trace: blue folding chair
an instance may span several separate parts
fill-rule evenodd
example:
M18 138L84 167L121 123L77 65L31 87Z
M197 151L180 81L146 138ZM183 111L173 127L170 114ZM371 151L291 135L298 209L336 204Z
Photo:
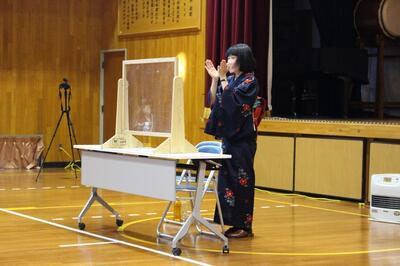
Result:
M178 191L189 192L189 197L177 197L178 200L189 200L193 210L195 194L196 190L196 185L192 183L195 182L195 177L191 175L190 170L183 170L181 175L177 177L177 185L176 190ZM204 189L202 193L202 199L205 195L205 193L214 193L216 200L218 215L219 215L222 232L224 233L224 226L222 212L221 208L217 189L218 185L218 177L217 170L211 170L208 175L208 176L204 185ZM197 144L196 148L198 152L221 154L223 153L222 147L222 143L217 141L204 141ZM167 206L159 223L157 229L157 234L160 236L173 237L163 233L161 233L161 227L164 222L173 224L182 225L185 221L181 222L167 219L166 217L169 210L172 205L173 201L170 201ZM196 227L199 232L205 234L214 235L213 233L202 231L199 225L196 223ZM187 160L187 164L191 164L191 160ZM211 183L214 185L211 187Z

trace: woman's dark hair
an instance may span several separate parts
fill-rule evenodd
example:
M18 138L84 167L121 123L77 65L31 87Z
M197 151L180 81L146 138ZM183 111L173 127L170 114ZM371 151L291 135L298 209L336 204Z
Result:
M237 58L236 64L237 63L238 64L240 71L244 72L245 73L253 72L255 71L256 63L251 48L246 44L241 43L231 46L226 52L226 58L227 58L232 55L236 56Z

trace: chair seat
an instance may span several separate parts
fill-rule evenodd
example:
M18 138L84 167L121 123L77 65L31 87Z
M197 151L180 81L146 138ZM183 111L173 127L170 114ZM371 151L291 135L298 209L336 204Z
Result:
M185 182L195 183L196 181L196 177L194 176L189 176L191 177L186 177L184 178L188 180L186 181L185 179ZM178 182L180 181L182 177L180 176L176 176L176 181Z
M181 185L177 185L176 188L177 191L192 192L196 192L196 185L186 184L179 184ZM207 188L206 192L214 192L214 188Z

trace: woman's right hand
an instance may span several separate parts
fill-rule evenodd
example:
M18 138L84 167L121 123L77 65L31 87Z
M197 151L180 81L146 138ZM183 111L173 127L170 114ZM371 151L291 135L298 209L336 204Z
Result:
M205 68L212 79L217 79L215 80L219 79L219 72L215 67L211 60L207 59L205 62Z

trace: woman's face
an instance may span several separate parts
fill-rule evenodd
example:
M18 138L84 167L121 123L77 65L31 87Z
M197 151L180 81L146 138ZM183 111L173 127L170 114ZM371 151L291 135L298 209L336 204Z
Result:
M228 56L227 65L229 73L233 73L237 74L241 72L240 71L238 64L236 62L237 60L237 56L233 55L229 55L231 56Z

